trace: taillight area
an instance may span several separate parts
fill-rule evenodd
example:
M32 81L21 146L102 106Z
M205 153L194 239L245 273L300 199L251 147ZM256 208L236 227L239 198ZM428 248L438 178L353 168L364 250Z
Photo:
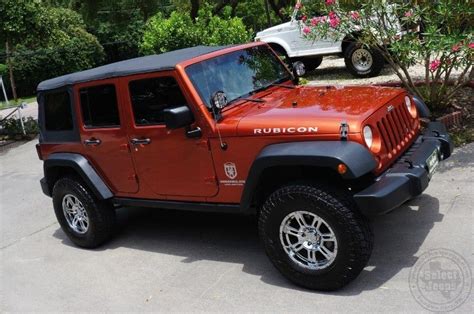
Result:
M41 147L39 143L34 147L36 147L36 151L39 159L42 160L43 160L42 152L41 151Z

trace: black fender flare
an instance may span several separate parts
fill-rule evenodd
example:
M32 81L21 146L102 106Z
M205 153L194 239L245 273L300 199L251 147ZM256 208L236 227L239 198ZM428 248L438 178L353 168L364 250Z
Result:
M415 95L413 96L413 100L417 109L418 113L421 118L430 118L431 114L431 113L428 107L423 100L419 97Z
M347 172L340 176L344 179L356 179L376 169L377 163L372 155L366 147L356 142L344 141L307 141L303 142L297 142L274 144L265 147L257 157L250 168L241 198L241 211L248 211L252 205L253 194L259 182L259 178L265 169L277 166L311 166L327 168L337 171L338 164L344 163L347 167Z
M71 168L76 172L92 191L96 197L102 200L109 199L114 196L112 192L85 157L79 154L73 153L53 153L45 160L43 166L45 178L48 183L48 176L51 172L50 171L55 167L60 167Z

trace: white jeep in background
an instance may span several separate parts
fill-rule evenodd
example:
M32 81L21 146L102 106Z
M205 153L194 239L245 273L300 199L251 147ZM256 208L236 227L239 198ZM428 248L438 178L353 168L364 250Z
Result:
M383 68L385 62L383 57L378 51L364 47L353 40L349 33L345 38L326 38L314 41L303 38L301 29L303 24L297 19L298 11L296 8L292 15L291 21L271 27L257 33L254 41L262 41L268 43L273 49L278 54L289 62L300 61L304 63L305 67L308 72L317 68L321 63L324 56L337 55L344 57L346 66L349 72L356 77L363 78L377 76ZM397 20L394 26L397 28L399 34L402 35L401 27Z

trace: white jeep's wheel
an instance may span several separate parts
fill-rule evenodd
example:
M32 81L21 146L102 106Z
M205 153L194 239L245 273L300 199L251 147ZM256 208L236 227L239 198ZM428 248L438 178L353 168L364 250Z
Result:
M350 73L356 77L361 78L372 77L376 76L380 73L383 68L385 62L383 56L379 52L374 49L370 49L362 46L355 42L349 44L344 52L345 63L347 68Z

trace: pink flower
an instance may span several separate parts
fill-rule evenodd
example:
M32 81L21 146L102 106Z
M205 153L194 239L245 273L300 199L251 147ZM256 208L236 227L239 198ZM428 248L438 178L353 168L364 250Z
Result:
M301 19L303 22L306 22L307 18L306 14L305 16L304 14Z
M329 14L328 13L330 19L332 19L338 16L336 14L334 11L330 11Z
M452 52L458 52L461 48L461 44L456 44L452 46Z
M319 17L313 17L311 20L311 24L312 26L316 26L321 22L321 18Z
M301 8L303 5L299 2L297 2L295 6L296 11L297 10L301 9Z
M306 25L303 29L303 33L306 35L310 33L311 31L311 29L307 26Z
M351 13L351 18L354 20L358 20L360 18L360 14L356 11L352 12Z
M429 65L429 70L432 72L436 71L439 67L441 65L441 61L438 59L436 59L432 61Z
M413 12L412 11L409 11L405 12L404 16L407 17L412 17L413 16Z
M336 0L326 0L325 3L328 7L329 6L335 4Z
M335 18L330 19L329 23L332 28L336 28L340 23L340 19L337 17L333 17Z
M474 42L472 42L467 46L471 49L474 49Z

